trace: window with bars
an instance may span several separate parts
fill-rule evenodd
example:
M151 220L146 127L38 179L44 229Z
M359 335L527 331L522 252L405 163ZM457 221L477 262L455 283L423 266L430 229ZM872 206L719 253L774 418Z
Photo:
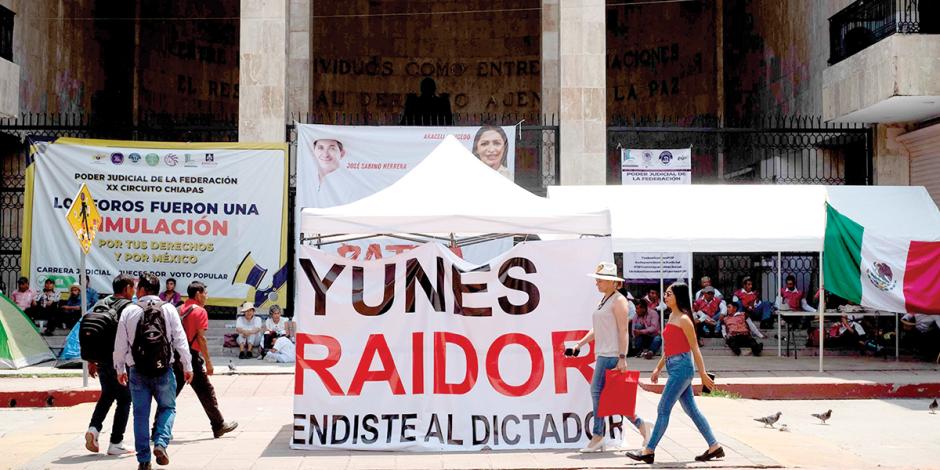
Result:
M0 5L0 58L13 62L13 39L14 13L10 10Z

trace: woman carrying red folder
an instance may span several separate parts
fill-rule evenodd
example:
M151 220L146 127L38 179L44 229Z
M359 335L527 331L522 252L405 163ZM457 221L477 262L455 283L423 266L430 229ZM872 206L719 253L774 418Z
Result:
M604 419L597 416L600 396L605 384L607 370L615 368L619 371L627 371L626 355L628 351L628 334L629 324L627 299L617 291L623 285L623 279L617 276L617 269L615 263L603 262L598 265L596 271L587 275L596 279L597 290L603 294L603 298L592 315L593 328L579 341L574 349L566 350L566 355L578 355L581 347L593 340L596 360L591 388L593 402L594 420L592 432L593 436L587 447L583 448L579 452L594 452L603 451L605 446ZM628 417L644 438L644 443L648 438L651 426L638 417Z
M664 300L671 313L668 322L663 330L664 354L651 375L651 381L655 384L663 367L667 368L669 375L658 406L658 415L653 432L648 442L639 453L627 452L626 456L632 459L650 464L654 462L655 456L654 452L668 425L671 411L678 400L686 414L691 418L709 446L708 450L703 454L695 457L695 461L706 461L724 457L724 451L714 436L708 422L696 406L691 383L697 367L704 387L711 389L715 386L712 378L707 375L696 337L694 322L692 316L689 286L678 282L671 285L664 294Z

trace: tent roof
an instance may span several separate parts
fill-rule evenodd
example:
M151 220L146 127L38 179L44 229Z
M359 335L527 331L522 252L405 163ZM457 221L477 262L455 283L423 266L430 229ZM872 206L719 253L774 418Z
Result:
M54 355L29 318L8 298L4 295L0 295L0 369L17 369L46 361L55 359Z
M565 208L562 203L537 196L520 187L479 161L454 136L448 136L433 152L398 181L382 191L348 204L326 208L305 208L302 212L301 232L306 236L314 234L355 234L408 233L438 234L459 233L465 235L501 233L545 233L606 235L610 233L609 211L603 206L582 211Z
M624 186L553 186L548 188L549 197L582 207L610 207L614 252L688 252L819 251L822 247L825 228L825 203L828 199L834 207L863 225L879 232L932 240L940 236L940 212L923 187L784 185L628 185Z

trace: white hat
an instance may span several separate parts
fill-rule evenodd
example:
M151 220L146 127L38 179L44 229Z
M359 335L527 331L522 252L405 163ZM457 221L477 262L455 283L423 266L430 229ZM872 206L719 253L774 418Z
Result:
M243 303L239 311L243 313L249 310L255 310L255 306L250 302L247 302Z
M598 265L594 273L587 274L587 276L598 279L624 282L624 280L617 276L617 268L615 264L610 262L600 262Z

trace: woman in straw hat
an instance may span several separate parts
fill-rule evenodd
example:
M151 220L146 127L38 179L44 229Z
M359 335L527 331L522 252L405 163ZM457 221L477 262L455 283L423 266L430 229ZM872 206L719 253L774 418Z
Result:
M620 371L627 370L626 356L628 352L629 334L628 300L618 292L623 283L623 279L617 276L617 269L615 263L601 262L593 273L587 275L595 279L597 290L603 294L602 300L592 314L593 328L577 344L573 350L566 350L566 355L578 355L581 347L593 340L596 360L591 387L594 415L593 436L587 447L583 448L579 452L594 452L603 451L605 446L604 419L597 416L598 405L601 392L605 385L606 371L615 368ZM650 425L637 416L628 417L644 438L644 446L650 432Z

